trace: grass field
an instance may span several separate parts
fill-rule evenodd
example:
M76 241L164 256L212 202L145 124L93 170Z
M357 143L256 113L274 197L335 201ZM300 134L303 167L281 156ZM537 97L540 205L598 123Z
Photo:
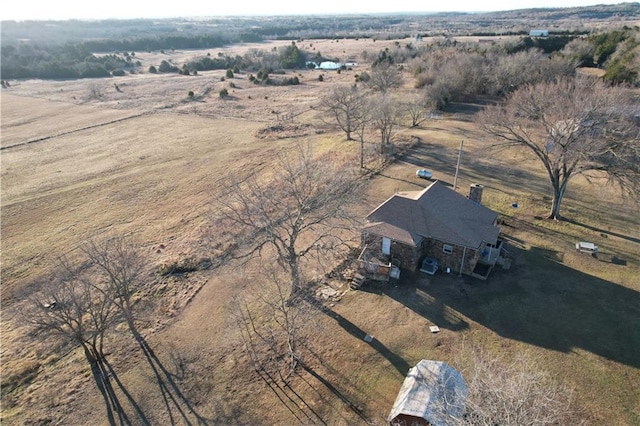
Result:
M542 168L521 152L487 152L488 141L470 120L474 105L455 106L440 118L395 135L399 140L417 136L422 140L370 179L357 211L364 215L396 191L421 189L426 183L415 177L415 168L428 167L439 180L452 185L460 140L465 140L457 191L466 194L471 182L485 185L483 203L502 214L503 232L514 260L511 270L496 270L487 283L438 274L432 278L403 272L399 285L346 293L328 315L322 315L310 340L309 367L286 389L270 389L253 370L241 348L230 305L233 296L260 284L247 269L233 266L164 279L153 273L162 262L202 253L202 230L226 181L268 169L276 151L303 141L352 159L356 168L359 144L345 142L342 135L321 120L318 99L331 85L352 83L356 70L317 80L318 71L301 71L303 85L292 87L257 87L240 74L230 100L218 99L221 71L192 76L134 75L115 80L16 83L2 93L1 192L2 305L1 330L2 423L105 424L101 398L78 350L52 356L53 343L33 343L17 321L16 311L33 281L48 277L55 257L73 252L85 239L116 234L134 235L148 261L150 294L157 298L153 318L143 318L144 334L181 391L183 414L165 400L134 341L121 334L112 338L110 358L124 387L153 424L169 423L168 404L177 424L204 419L211 424L384 424L407 369L423 358L446 361L466 372L469 352L476 349L507 358L524 351L539 361L539 367L575 391L576 419L593 424L640 424L640 219L637 204L612 189L577 177L570 186L562 209L570 221L544 221L549 194ZM326 55L356 56L365 49L384 48L383 42L327 41L313 42ZM261 130L276 123L279 113L295 113L297 128L290 133L264 135ZM595 241L601 249L598 258L574 252L575 241ZM196 52L173 52L175 62ZM203 95L196 101L187 98L189 89ZM160 58L139 56L146 66ZM428 331L434 323L443 330L436 335ZM362 341L365 334L376 336L371 344ZM469 298L460 297L460 285L466 288ZM410 80L402 90L411 91Z

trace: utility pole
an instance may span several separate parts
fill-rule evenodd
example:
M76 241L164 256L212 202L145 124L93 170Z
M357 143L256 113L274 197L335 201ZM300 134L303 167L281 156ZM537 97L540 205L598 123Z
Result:
M456 169L453 186L453 190L456 191L457 185L457 181L460 164L462 151L463 147L463 139L460 144L459 152Z

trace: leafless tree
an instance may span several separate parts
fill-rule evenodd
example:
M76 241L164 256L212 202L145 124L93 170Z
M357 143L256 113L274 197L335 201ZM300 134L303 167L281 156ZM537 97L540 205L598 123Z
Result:
M566 44L564 48L560 52L564 57L573 62L577 66L592 66L593 64L595 52L595 47L593 43L585 39L577 38Z
M112 301L120 311L134 337L138 340L140 336L135 321L132 295L141 288L144 261L133 244L124 237L112 237L99 242L94 240L90 241L81 248L89 262L97 268L102 277L100 284L96 289L112 299Z
M104 95L101 89L97 84L92 84L89 89L88 100L101 100L104 96Z
M235 304L235 315L244 346L257 371L265 371L273 381L276 377L285 384L303 358L304 348L309 343L307 339L310 329L316 324L315 319L320 312L311 296L301 298L295 303L290 303L290 287L286 279L280 278L281 273L264 266L262 271L259 288L253 289L237 299Z
M355 85L353 86L343 86L334 88L330 93L323 97L323 106L327 112L338 125L343 132L344 132L348 141L353 140L352 133L357 132L366 125L366 94Z
M396 99L391 97L389 94L380 94L374 99L372 99L371 107L372 115L372 124L375 130L379 132L381 145L380 144L381 153L384 153L384 147L391 142L392 137L399 123L401 114L401 110Z
M269 248L275 255L275 262L288 274L290 281L290 299L294 299L304 285L302 260L316 254L319 260L347 246L345 235L350 236L356 221L349 210L350 203L357 195L361 183L356 174L348 168L344 168L338 159L328 154L315 158L309 145L298 145L289 152L281 152L271 173L266 172L263 176L253 176L245 181L231 184L228 195L219 201L221 209L214 217L215 226L222 226L234 230L239 246L239 257L249 259L269 253Z
M26 322L34 327L35 331L46 337L51 336L64 339L82 348L86 360L89 364L96 384L104 399L110 424L116 424L114 412L118 415L121 424L125 421L126 416L111 385L104 350L104 338L122 320L119 309L113 302L114 298L109 288L103 282L95 281L90 267L85 264L78 267L74 266L66 259L61 259L55 279L42 284L39 290L30 297L29 306L23 313Z
M503 425L508 426L531 425L539 426L563 424L581 424L579 417L574 411L571 390L553 380L549 374L541 370L535 359L523 353L511 361L477 352L473 356L471 368L463 372L468 389L468 397L466 405L466 415L461 424L482 426Z
M109 297L122 318L126 323L130 331L143 353L160 389L167 411L173 423L173 409L188 423L190 414L200 423L205 423L203 419L190 403L176 383L171 373L167 370L145 338L139 331L137 323L137 316L140 305L134 302L135 295L142 291L144 282L144 272L145 260L132 240L125 237L115 236L98 241L93 239L80 248L86 259L86 264L91 266L95 271L92 281L87 282L104 297ZM149 424L144 414L138 409L138 414L145 424Z
M526 86L510 95L502 105L490 106L477 115L477 121L483 130L500 141L496 146L512 146L528 149L539 159L546 171L553 190L553 199L549 218L560 219L560 207L568 185L573 177L580 174L593 179L606 176L610 182L616 182L628 193L637 194L639 189L640 161L640 148L638 127L633 120L633 103L624 88L607 86L595 79L577 78Z
M384 61L372 68L370 79L368 84L376 90L385 93L390 89L398 87L402 84L402 75L399 69L395 65L385 61Z
M429 116L436 108L436 103L426 91L423 91L422 93L411 96L407 99L401 102L400 108L408 117L411 123L411 127L417 127L429 118Z

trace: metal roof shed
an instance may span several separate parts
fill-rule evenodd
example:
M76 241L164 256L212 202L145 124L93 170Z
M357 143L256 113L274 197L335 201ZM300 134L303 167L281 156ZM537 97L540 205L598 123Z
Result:
M459 421L464 414L468 391L463 377L458 371L443 361L422 360L409 371L399 392L388 419L390 425L414 425L445 426Z

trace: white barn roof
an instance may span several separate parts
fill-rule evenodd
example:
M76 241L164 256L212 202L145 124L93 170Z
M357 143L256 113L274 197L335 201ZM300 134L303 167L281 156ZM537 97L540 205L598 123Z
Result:
M390 423L399 415L407 415L424 419L434 426L447 426L455 419L461 419L464 413L467 395L468 391L463 377L458 371L444 362L428 360L422 360L409 371L399 392L388 419Z

